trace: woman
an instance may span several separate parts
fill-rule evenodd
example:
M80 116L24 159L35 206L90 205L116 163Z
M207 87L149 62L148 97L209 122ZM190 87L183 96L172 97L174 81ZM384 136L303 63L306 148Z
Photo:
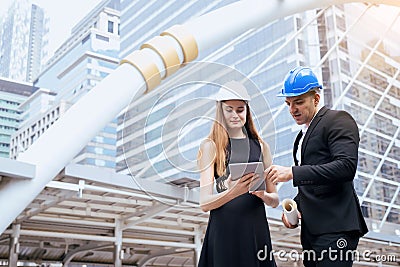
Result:
M252 180L258 178L256 174L252 173L242 176L238 181L231 181L229 173L229 163L263 162L265 170L272 162L269 147L260 137L254 125L248 103L250 98L244 86L240 82L232 81L224 85L217 94L216 119L212 127L209 137L201 143L198 159L200 170L200 204L203 211L210 211L209 221L199 261L199 267L228 267L276 266L271 251L272 250L268 223L266 217L264 203L269 206L276 207L279 203L278 197L275 185L266 180L266 190L249 192L249 187Z

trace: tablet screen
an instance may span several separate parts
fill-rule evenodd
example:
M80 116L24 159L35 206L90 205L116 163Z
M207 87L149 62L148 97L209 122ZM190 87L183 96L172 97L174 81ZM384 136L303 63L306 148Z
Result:
M262 162L252 162L248 163L233 163L229 164L229 168L231 176L232 181L236 180L249 173L256 173L262 176L263 171L264 171Z
M259 178L252 181L250 185L249 191L261 190L265 190L264 171L263 163L261 162L251 162L249 163L233 163L229 164L230 174L233 181L237 180L243 176L249 173L255 173L259 175Z

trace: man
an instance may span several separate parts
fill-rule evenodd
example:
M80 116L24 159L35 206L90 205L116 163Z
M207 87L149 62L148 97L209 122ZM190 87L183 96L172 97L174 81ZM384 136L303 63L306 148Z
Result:
M282 91L278 96L285 97L290 113L298 125L304 125L304 129L300 131L294 143L293 154L295 166L291 167L272 165L267 176L274 183L293 180L293 185L298 187L298 193L295 199L297 203L301 220L301 241L303 248L303 262L306 267L313 266L323 267L334 266L352 266L351 252L355 252L360 237L364 235L368 230L361 211L358 199L353 184L358 158L359 134L356 122L347 112L331 110L325 107L317 107L320 100L319 91L322 87L311 69L306 67L297 67L287 74ZM297 227L289 223L283 214L282 220L286 227L291 228Z

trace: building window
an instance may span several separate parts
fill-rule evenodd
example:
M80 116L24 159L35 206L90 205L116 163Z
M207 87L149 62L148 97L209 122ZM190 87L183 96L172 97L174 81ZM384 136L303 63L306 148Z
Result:
M109 40L109 38L98 34L96 34L96 39L108 42Z
M89 40L90 36L90 34L88 35L82 39L82 44L83 44Z
M110 21L108 21L108 31L109 33L113 33L114 31L113 30L114 26L114 22Z

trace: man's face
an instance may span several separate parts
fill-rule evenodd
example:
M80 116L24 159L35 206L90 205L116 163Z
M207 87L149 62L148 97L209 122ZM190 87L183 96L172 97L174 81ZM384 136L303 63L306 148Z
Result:
M285 103L288 105L290 113L298 125L306 124L308 127L317 110L317 106L320 98L319 94L314 93L316 92L311 91L302 95L293 97L286 97Z

